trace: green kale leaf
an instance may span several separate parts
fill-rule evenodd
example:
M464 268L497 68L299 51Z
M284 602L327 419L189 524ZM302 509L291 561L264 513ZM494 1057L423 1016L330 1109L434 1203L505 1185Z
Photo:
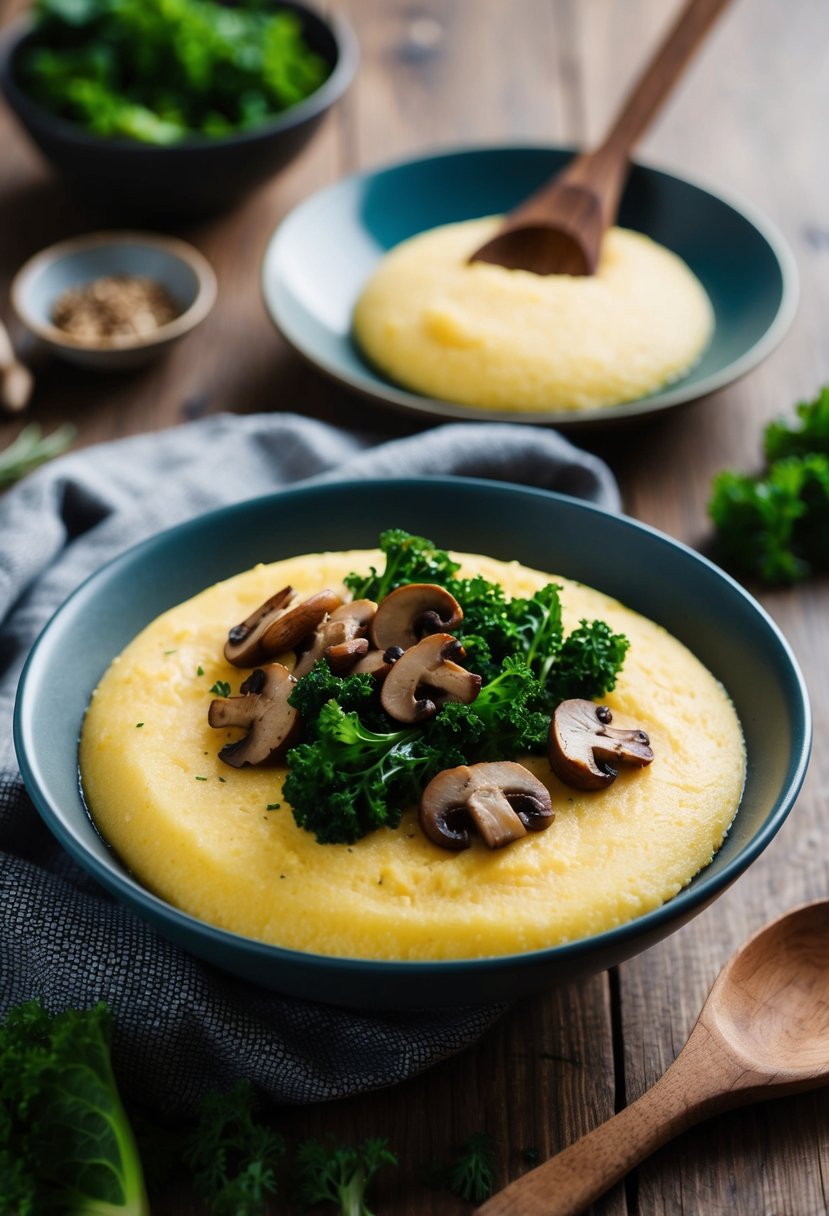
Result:
M0 1212L5 1216L39 1216L43 1213L64 1213L68 1216L149 1216L141 1165L131 1127L117 1089L110 1057L111 1018L103 1003L83 1012L71 1009L52 1015L34 1001L12 1008L0 1030Z
M394 528L381 534L380 547L385 557L385 569L351 574L345 580L354 597L378 600L408 582L432 581L446 588L463 607L463 620L453 633L467 650L465 664L483 679L479 694L471 704L448 702L431 719L406 727L392 720L380 706L375 679L370 675L335 676L323 659L299 681L290 698L306 725L305 740L287 751L284 793L298 825L314 833L320 843L352 843L379 827L398 828L405 808L418 802L423 787L440 771L461 765L544 753L552 711L561 700L571 697L599 698L613 688L629 644L602 621L583 621L565 637L558 585L550 583L528 598L507 599L502 587L479 576L458 579L459 564L428 540Z
M775 461L764 476L749 476L726 470L715 476L708 510L717 529L718 550L725 564L737 572L770 584L790 584L803 580L816 570L829 568L829 458L820 454L784 457Z
M716 529L717 552L723 563L737 574L773 585L791 585L829 567L829 386L823 388L814 400L796 405L796 421L781 419L768 424L764 432L765 468L754 476L725 469L714 477L707 511Z
M368 575L352 573L343 580L355 599L369 598L378 602L396 588L405 584L423 582L435 583L444 586L459 568L459 564L453 561L445 551L441 550L425 538L410 534L401 529L389 529L380 534L379 546L385 557L385 566L382 574L372 566Z
M328 72L327 64L306 44L299 19L292 11L248 0L229 5L210 0L36 0L36 28L21 63L22 84L35 99L54 112L102 136L165 145L194 134L214 138L255 127L308 96L322 84Z

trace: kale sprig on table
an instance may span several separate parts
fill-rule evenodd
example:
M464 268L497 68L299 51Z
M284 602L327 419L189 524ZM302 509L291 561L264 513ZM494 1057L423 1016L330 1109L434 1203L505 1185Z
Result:
M769 423L764 432L765 469L757 474L748 474L724 469L714 480L708 510L716 529L718 554L726 565L737 573L770 584L793 584L829 567L829 387L824 387L813 401L798 404L795 421L780 420Z
M613 689L630 643L602 621L583 621L567 635L563 629L558 584L547 584L530 597L508 599L502 587L479 576L459 577L459 564L428 540L394 528L380 535L385 569L348 575L345 582L354 597L380 600L396 588L412 582L433 582L447 589L464 609L463 621L452 633L466 648L465 666L483 677L480 693L471 704L446 703L433 718L408 727L393 721L380 706L373 677L366 675L334 676L323 660L300 680L290 699L306 723L306 740L288 751L284 792L299 825L313 832L321 843L351 843L379 827L398 827L405 807L417 802L422 789L437 772L466 763L508 759L545 751L550 717L557 703L570 697L598 698Z

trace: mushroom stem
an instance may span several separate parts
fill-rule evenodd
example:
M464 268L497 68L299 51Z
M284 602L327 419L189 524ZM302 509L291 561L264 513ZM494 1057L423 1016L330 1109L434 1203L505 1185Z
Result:
M506 795L498 785L473 788L467 803L467 809L478 831L489 848L498 848L526 834L526 827L511 805Z

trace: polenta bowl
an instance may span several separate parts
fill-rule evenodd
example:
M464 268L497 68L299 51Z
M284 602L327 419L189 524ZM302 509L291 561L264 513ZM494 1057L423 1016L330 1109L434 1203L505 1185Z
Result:
M793 805L807 768L812 724L803 680L786 641L760 606L720 569L668 537L633 521L549 492L469 479L417 478L290 490L212 512L145 541L97 572L60 608L34 647L21 680L15 714L15 741L24 781L46 823L71 854L105 887L168 938L213 965L291 996L363 1008L407 1008L505 1000L616 964L663 938L714 900L768 845ZM94 823L78 785L79 741L93 693L116 658L159 617L183 632L169 645L158 636L159 672L177 661L173 651L187 643L188 625L175 608L219 583L233 606L240 576L263 563L288 563L301 555L375 549L381 528L400 527L453 551L515 564L584 586L671 635L683 652L725 689L745 740L745 770L729 776L737 814L714 827L716 855L689 880L669 881L651 901L633 905L627 919L615 908L597 922L576 913L559 938L545 938L530 924L524 936L493 936L499 917L491 917L485 948L474 944L434 954L411 945L423 921L455 918L449 936L458 936L464 924L464 885L472 872L507 875L522 851L541 840L554 866L557 827L563 847L579 826L558 795L559 821L528 844L522 839L482 859L480 847L439 862L451 881L426 899L421 916L398 916L397 936L377 951L371 946L373 905L343 911L343 932L280 938L240 907L228 918L211 897L189 903L178 898L176 858L182 849L170 826L169 850L163 846L164 813L149 855L124 865L122 840L113 847ZM223 821L216 808L237 774L208 755L198 773L186 771L197 823ZM245 770L264 805L248 842L227 840L229 854L283 831L289 843L301 835L261 771ZM411 881L396 864L411 835L425 874L434 870L435 845L415 839L417 826L407 819L384 856L381 835L367 849L392 887ZM318 867L323 888L333 878L332 857L345 846L313 843L293 860L306 858L309 891ZM303 919L303 885L272 876L279 889L274 919ZM136 766L150 739L151 723L128 708L129 745ZM672 732L659 720L654 726L656 760L643 779L658 789L659 755L670 753ZM173 762L162 791L173 805L183 805ZM206 720L194 736L199 757L212 750ZM636 789L637 776L619 777L623 797ZM123 777L119 759L100 789ZM99 716L97 735L103 735L109 713ZM649 646L647 629L631 646ZM408 889L395 902L402 909L412 895ZM667 788L676 788L682 776L672 774ZM267 872L254 877L267 891ZM444 899L444 913L433 915L439 899ZM194 672L208 665L195 655Z

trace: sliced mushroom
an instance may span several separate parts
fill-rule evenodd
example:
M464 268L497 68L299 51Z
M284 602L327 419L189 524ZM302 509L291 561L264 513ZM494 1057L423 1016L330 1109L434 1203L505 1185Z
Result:
M390 593L381 601L371 626L371 636L374 646L383 652L390 646L399 646L406 650L425 636L437 633L449 633L463 620L463 611L453 596L438 584L412 583L398 588Z
M294 590L291 586L287 586L266 601L241 623L230 629L224 651L226 660L238 666L246 666L253 665L265 657L261 647L261 639L272 623L283 615L295 594Z
M381 692L381 704L388 714L398 721L407 723L419 721L434 715L444 702L453 701L468 704L475 700L481 688L481 677L467 670L453 660L465 657L465 652L459 642L448 634L440 633L430 635L403 652L386 675Z
M377 605L372 600L363 599L339 604L318 622L307 650L299 656L294 672L296 679L308 673L319 659L326 656L331 648L340 647L364 635L377 609ZM357 648L354 661L369 650L367 638L364 647ZM335 666L339 658L344 660L348 652L340 650L335 656ZM347 670L347 664L343 664L339 670Z
M369 649L364 657L358 659L351 669L351 674L371 674L377 681L381 681L386 677L392 666L405 653L402 647L392 646L383 651L376 649Z
M445 770L432 779L423 791L419 806L419 821L424 834L437 845L451 850L461 850L470 847L472 830L476 828L489 848L500 848L530 831L540 831L550 826L554 817L550 794L546 786L522 765L510 760L464 766Z
M596 789L608 786L615 780L618 770L613 766L621 763L642 766L650 764L654 757L647 732L640 729L619 729L611 727L612 711L606 706L598 706L589 700L573 699L562 702L555 710L549 733L549 761L554 772L565 784L582 789Z
M212 700L208 713L208 723L215 728L240 727L247 728L247 734L239 740L225 744L219 752L219 758L231 766L238 768L248 765L261 765L277 761L293 743L300 729L300 718L296 709L287 702L297 681L282 664L274 663L264 668L258 668L241 684L241 696Z
M368 654L370 645L367 637L356 637L328 646L324 651L325 657L332 672L336 675L342 675L351 672L357 662Z
M312 635L322 620L342 605L342 598L330 589L326 589L311 596L294 607L273 622L265 632L262 642L268 653L272 655L298 646Z
M325 616L342 604L341 597L331 590L324 590L293 606L288 606L294 589L286 588L291 594L282 604L278 602L284 591L265 603L245 622L231 630L224 650L225 658L236 666L253 666L297 646L311 635Z

